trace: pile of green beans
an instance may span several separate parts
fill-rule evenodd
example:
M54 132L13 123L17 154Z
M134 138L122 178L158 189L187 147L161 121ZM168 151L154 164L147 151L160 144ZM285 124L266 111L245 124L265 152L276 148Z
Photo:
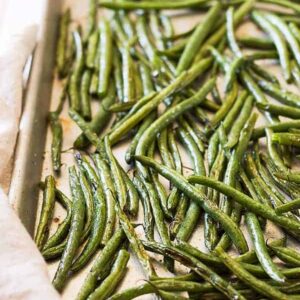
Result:
M72 9L66 9L60 20L56 57L56 76L61 87L56 109L49 113L48 118L52 138L51 155L53 174L48 175L39 185L43 191L35 237L36 244L46 261L60 260L52 284L62 293L67 283L83 269L88 268L83 283L78 288L77 300L94 299L128 300L147 294L154 294L163 299L300 299L300 250L288 243L291 238L300 243L300 173L296 167L300 144L300 62L300 31L298 18L300 4L287 0L277 1L233 0L122 1L90 0L87 21L73 27ZM164 12L169 9L180 13L201 15L201 21L180 33L174 31L172 14ZM132 260L137 260L142 270L140 285L119 289L122 279L131 267ZM237 32L241 24L249 22L260 31L261 35L238 36ZM74 165L68 167L62 154L64 146L74 149ZM70 118L79 133L71 146L66 118ZM59 189L67 166L70 198ZM57 204L65 211L65 218L55 227L51 220L56 217ZM280 236L268 240L269 225L279 228ZM173 273L173 277L163 278L160 267ZM163 259L156 261L154 266L151 252L162 255ZM185 275L177 271L177 263L189 270ZM268 68L277 65L281 77ZM294 89L286 88L286 83L295 85ZM200 239L206 250L201 249Z

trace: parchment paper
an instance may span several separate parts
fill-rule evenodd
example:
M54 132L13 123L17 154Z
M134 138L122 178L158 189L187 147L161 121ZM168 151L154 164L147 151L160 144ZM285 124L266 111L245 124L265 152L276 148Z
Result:
M27 26L22 26L20 31L12 31L3 38L0 49L0 158L0 260L0 299L28 300L41 299L55 300L60 298L58 294L52 286L50 280L45 262L33 241L21 223L16 214L11 207L5 193L8 189L11 175L12 163L19 127L19 122L22 110L23 78L23 70L25 63L32 52L36 43L37 29L37 25L27 22Z

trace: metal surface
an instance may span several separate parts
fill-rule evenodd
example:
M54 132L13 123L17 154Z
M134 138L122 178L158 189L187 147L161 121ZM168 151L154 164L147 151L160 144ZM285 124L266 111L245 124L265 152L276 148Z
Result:
M28 87L25 96L23 113L20 124L20 129L15 157L15 163L9 195L10 200L26 228L31 234L33 233L38 200L38 192L37 183L39 182L43 163L43 155L46 138L46 118L49 108L53 73L54 57L56 41L57 23L61 4L61 0L48 0L44 2L44 18L40 28L38 44L35 50L32 70Z

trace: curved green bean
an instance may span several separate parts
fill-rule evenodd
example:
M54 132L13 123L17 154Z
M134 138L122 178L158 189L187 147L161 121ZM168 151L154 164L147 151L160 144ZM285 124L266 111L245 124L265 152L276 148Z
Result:
M55 180L53 176L50 175L46 177L45 182L45 188L43 194L43 199L39 222L35 236L35 242L37 246L40 250L43 249L44 245L46 242L49 231L49 227L52 217L54 209L55 201Z
M257 24L260 27L268 34L274 43L275 46L278 52L280 61L283 71L285 80L288 82L291 80L291 71L289 58L289 54L286 43L283 36L282 35L278 29L271 23L266 19L264 15L257 11L253 11L251 15L253 19Z
M77 251L80 244L80 239L84 229L85 206L85 202L84 197L79 180L78 176L76 172L75 167L69 167L70 180L70 187L72 195L73 202L72 209L72 217L69 234L67 239L67 243L62 255L59 265L53 280L53 284L55 288L60 292L63 288L67 279L72 263Z
M94 200L94 208L93 223L92 223L90 236L87 242L80 255L76 259L73 264L71 270L72 272L76 272L86 265L98 248L100 246L105 229L106 219L106 204L103 195L102 187L98 187L94 192L93 196Z
M88 298L90 300L103 300L108 298L113 292L116 288L120 282L121 279L123 278L126 271L126 267L129 260L130 255L127 251L122 249L119 253L109 275L100 285L94 292L92 292Z
M179 74L190 67L192 63L195 56L201 47L204 41L208 35L211 31L213 26L220 14L222 7L221 3L217 2L208 12L204 19L196 28L188 40L185 47L183 52L179 59L176 70L176 73Z
M112 66L112 51L113 47L112 42L112 35L109 22L106 20L101 20L99 26L99 44L101 45L100 49L99 58L99 72L98 95L101 97L106 96L108 91L109 85L109 80L111 72Z
M112 257L115 255L126 237L122 229L118 229L107 243L103 250L96 256L95 260L91 269L85 279L83 285L82 285L76 298L76 300L84 300L94 291L97 286L98 280L103 280L106 273L106 268L110 265Z

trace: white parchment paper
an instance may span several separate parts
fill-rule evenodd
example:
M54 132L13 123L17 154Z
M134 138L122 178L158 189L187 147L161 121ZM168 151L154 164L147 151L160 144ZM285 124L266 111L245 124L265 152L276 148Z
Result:
M10 26L9 22L17 22L17 15L11 16L8 23L3 22L2 30L6 30L2 36L0 50L0 167L0 276L0 300L10 299L19 300L32 300L36 299L55 300L60 298L58 294L52 286L50 280L45 262L33 241L21 223L16 214L11 207L5 193L8 189L11 175L12 164L19 128L19 122L22 110L23 78L23 69L28 57L32 54L36 41L37 32L38 26L28 20L23 23L19 23L20 30L14 29L9 32ZM19 2L14 0L9 3L11 9ZM27 16L26 12L19 7L18 11ZM27 6L32 8L28 2L34 1L26 1Z

